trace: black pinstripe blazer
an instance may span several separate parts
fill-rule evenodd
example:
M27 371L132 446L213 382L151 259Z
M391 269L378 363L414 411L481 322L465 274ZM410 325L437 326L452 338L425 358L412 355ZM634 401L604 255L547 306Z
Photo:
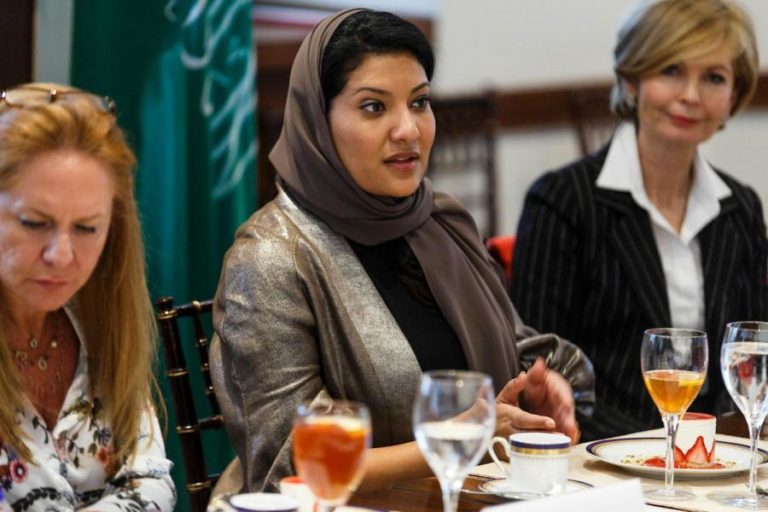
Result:
M584 441L651 428L660 424L659 414L645 390L640 371L640 346L645 328L670 326L671 320L664 273L648 214L625 192L597 188L596 181L608 152L607 146L598 152L539 179L528 191L517 234L510 294L524 321L541 332L555 332L579 345L593 361L596 374L596 406L593 418L579 418ZM768 244L760 200L753 190L725 174L718 172L733 194L721 201L721 213L699 233L704 279L706 328L710 345L710 363L706 385L690 410L707 411L717 414L732 407L723 385L719 367L720 343L725 324L733 320L768 320Z

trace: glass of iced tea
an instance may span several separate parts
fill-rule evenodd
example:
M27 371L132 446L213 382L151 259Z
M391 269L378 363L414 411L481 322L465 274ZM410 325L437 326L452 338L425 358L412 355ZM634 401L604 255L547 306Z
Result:
M298 474L310 488L315 496L320 511L330 511L336 506L344 504L359 483L363 475L366 455L371 443L371 428L369 411L365 405L349 401L328 399L299 405L293 427L293 461Z
M679 421L698 394L704 382L708 361L708 345L706 333L696 330L670 328L646 329L643 338L641 352L641 367L645 385L661 414L666 436L665 487L646 491L646 497L659 500L681 500L694 498L694 494L674 487L674 454L675 438Z

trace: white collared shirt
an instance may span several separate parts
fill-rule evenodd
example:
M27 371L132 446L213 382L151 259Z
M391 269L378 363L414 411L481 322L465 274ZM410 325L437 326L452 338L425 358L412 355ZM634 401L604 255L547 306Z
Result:
M694 163L694 176L689 194L685 216L680 232L676 232L667 220L650 200L644 187L638 152L636 131L633 123L623 123L616 131L603 167L596 183L599 188L629 192L636 203L649 213L653 231L664 271L672 323L673 327L691 328L703 330L705 326L705 313L702 263L700 245L696 237L707 224L717 217L720 211L720 200L731 195L731 191L706 160L697 151Z

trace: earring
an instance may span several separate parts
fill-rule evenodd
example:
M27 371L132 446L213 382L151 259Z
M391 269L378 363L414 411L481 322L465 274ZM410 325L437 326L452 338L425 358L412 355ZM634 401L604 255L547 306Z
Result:
M727 126L727 122L728 122L730 118L730 114L728 113L722 118L720 123L718 127L719 130L723 130Z
M625 101L626 106L631 110L634 110L636 107L636 97L632 94L627 94Z

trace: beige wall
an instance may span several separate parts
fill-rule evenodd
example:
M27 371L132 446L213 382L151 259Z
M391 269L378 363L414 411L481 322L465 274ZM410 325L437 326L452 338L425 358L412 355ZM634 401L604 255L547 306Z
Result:
M473 2L462 0L440 0L436 27L438 63L434 89L441 93L455 93L479 90L491 86L506 89L571 82L611 80L611 54L616 30L622 18L633 4L633 0L480 0ZM558 167L578 156L578 149L572 132L566 126L553 129L503 133L498 151L500 233L515 232L525 191L533 180L546 170ZM717 134L703 149L710 161L751 185L758 191L764 203L768 203L768 111L740 115L732 120L726 130ZM742 0L743 4L751 14L757 31L764 70L768 70L768 0Z

